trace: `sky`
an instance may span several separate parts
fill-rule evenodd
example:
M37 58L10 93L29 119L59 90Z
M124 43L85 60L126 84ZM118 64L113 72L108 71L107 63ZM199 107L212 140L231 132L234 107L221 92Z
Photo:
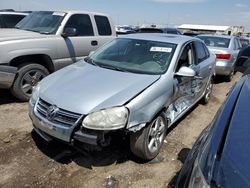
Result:
M177 26L183 24L196 24L213 25L236 26L245 26L245 31L250 33L250 0L0 0L0 9L4 9L9 8L17 10L77 10L99 12L106 13L110 15L116 25L130 25L153 24L158 24L172 26Z

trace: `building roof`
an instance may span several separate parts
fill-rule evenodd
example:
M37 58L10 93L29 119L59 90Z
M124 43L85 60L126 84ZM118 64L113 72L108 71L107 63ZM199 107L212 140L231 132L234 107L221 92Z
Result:
M226 31L231 28L229 27L231 26L224 26L208 25L199 25L187 24L183 24L179 26L178 25L178 29L188 29L199 30L214 31Z

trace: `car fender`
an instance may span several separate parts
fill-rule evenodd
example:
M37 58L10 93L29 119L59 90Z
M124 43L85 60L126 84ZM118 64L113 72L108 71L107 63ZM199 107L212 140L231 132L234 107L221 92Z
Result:
M126 107L129 109L130 113L127 125L127 129L134 131L135 130L139 130L144 127L148 123L152 121L158 113L159 113L167 106L171 103L171 100L173 96L173 79L170 79L166 80L166 77L161 77L160 79L155 82L147 88L141 93L126 104Z

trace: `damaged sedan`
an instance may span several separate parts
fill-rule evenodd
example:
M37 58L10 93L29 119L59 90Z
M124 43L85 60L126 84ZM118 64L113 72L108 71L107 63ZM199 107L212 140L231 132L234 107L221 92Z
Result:
M81 61L56 72L42 80L34 89L29 104L29 112L33 125L34 130L47 141L55 138L73 145L77 142L83 144L105 146L109 144L111 135L120 132L124 135L130 137L130 148L134 155L146 160L150 160L157 156L163 143L168 128L172 125L199 101L208 102L212 90L213 78L215 70L215 56L209 53L208 49L200 39L177 35L155 34L133 34L117 38L100 48Z

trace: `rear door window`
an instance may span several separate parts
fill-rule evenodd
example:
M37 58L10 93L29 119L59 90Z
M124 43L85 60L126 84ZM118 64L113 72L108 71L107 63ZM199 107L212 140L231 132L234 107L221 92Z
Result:
M99 35L111 35L112 33L110 23L107 17L105 16L100 16L96 15L94 16L98 31Z
M17 23L22 20L25 16L23 15L2 15L2 19L6 28L14 28Z
M77 36L94 36L94 33L92 23L90 19L89 15L80 14L76 14L71 16L65 26L65 28L68 27L75 28L77 32Z
M207 52L205 50L205 48L204 48L202 43L198 41L196 41L195 44L195 48L197 59L198 64L200 63L207 58Z

